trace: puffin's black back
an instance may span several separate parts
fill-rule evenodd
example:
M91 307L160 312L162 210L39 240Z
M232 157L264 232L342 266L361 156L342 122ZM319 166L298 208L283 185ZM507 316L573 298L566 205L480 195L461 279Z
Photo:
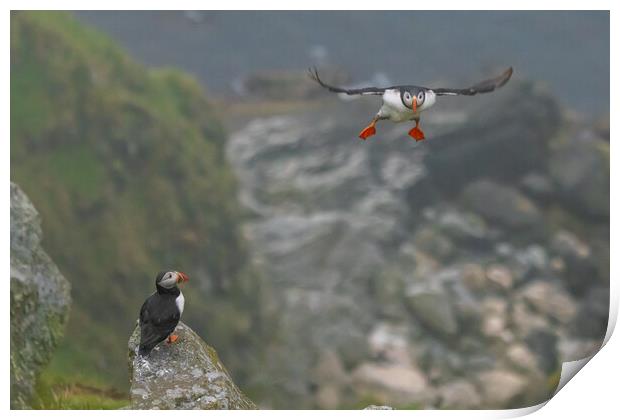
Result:
M139 354L143 356L148 355L157 344L164 340L175 330L180 318L180 313L176 303L176 299L180 294L180 290L176 287L168 289L159 286L158 282L162 279L166 272L159 272L156 278L156 282L157 292L147 298L142 307L140 313L140 322L141 336L139 350Z

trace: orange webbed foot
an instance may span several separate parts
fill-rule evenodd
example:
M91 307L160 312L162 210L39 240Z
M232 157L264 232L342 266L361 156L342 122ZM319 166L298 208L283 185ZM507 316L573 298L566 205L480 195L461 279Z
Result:
M180 336L172 334L168 337L167 342L167 343L171 344L176 342Z
M422 130L420 130L417 126L413 128L408 132L409 135L417 141L421 141L425 139L425 136Z
M366 140L367 138L376 134L376 130L374 126L375 125L369 125L360 132L359 136L362 140Z

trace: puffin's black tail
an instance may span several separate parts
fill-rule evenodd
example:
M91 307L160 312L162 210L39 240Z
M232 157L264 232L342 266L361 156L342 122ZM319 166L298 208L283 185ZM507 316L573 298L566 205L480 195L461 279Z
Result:
M139 353L138 351L139 356L145 357L149 355L153 348L154 347L150 346L143 345L139 347Z

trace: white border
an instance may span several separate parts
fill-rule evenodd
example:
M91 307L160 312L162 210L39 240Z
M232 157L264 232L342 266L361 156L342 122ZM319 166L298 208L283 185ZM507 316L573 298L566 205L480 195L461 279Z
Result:
M617 396L618 364L617 357L620 353L620 343L617 337L611 335L617 319L619 294L616 258L618 254L614 237L618 237L617 224L611 218L611 288L610 323L606 337L606 345L583 369L576 380L571 381L541 410L536 411L540 406L517 410L493 411L325 411L315 412L311 411L207 412L184 412L183 416L230 418L262 417L267 418L288 418L292 415L301 418L315 419L317 415L326 416L367 417L389 416L393 418L468 418L473 419L514 417L535 412L533 419L568 419L589 416L596 418L611 418L618 412L616 401ZM303 10L307 9L374 10L382 9L401 10L409 9L430 10L461 10L465 5L471 10L542 10L555 9L559 6L564 10L581 10L586 6L590 9L611 10L611 75L618 74L617 52L614 48L614 40L618 39L618 18L614 6L618 2L593 0L587 2L571 0L559 2L525 0L511 4L507 2L475 1L460 2L456 1L431 2L397 1L387 2L315 0L309 1L285 2L281 0L239 1L234 4L193 1L160 2L132 1L80 2L73 0L51 2L47 1L5 1L7 8L2 20L4 91L2 106L4 119L3 164L0 169L5 180L10 178L9 137L9 88L10 9L47 9L51 8L73 10L96 9L180 9L197 10L202 9L225 10L234 9ZM5 273L9 273L9 196L7 183L2 207L2 228L6 238L2 243L2 260ZM11 411L10 415L16 418L26 418L44 416L51 419L83 417L84 413L76 411ZM2 386L4 396L2 409L9 410L9 339L2 348L5 362L3 369L5 380ZM171 413L159 412L115 411L113 415L125 418L160 418L169 417ZM617 178L615 168L616 158L611 154L611 214L617 214ZM610 99L611 121L618 121L614 98L618 97L618 85L612 77ZM5 326L9 325L9 294L6 292ZM97 418L111 414L103 411L89 411L87 415Z

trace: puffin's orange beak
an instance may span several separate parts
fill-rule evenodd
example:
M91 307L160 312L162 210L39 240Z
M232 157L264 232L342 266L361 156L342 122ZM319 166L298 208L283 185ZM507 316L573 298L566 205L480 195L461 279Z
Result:
M415 114L417 111L417 97L416 95L413 99L412 103L412 107Z
M189 276L182 272L177 272L178 276L177 277L177 282L178 284L188 282L189 280Z

